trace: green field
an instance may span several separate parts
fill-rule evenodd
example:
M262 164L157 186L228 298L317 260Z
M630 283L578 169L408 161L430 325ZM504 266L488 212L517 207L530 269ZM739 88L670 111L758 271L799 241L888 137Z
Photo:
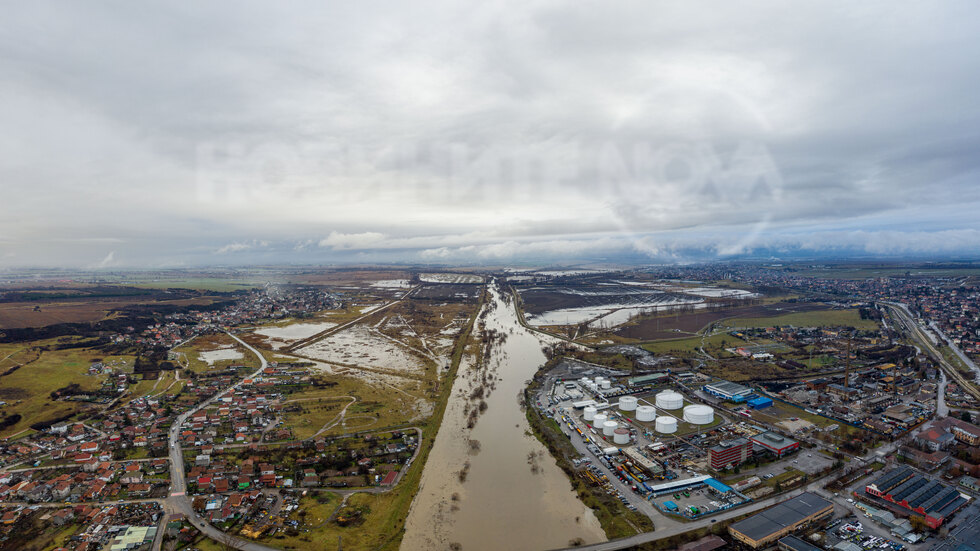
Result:
M231 337L223 333L202 335L172 350L178 354L176 363L191 371L198 373L224 369L232 365L244 365L251 368L256 368L260 365L259 360L255 355ZM223 349L233 347L238 353L240 357L232 359L226 359L216 360L209 364L200 357L201 353Z
M761 328L777 326L812 327L823 327L850 326L858 329L873 330L879 326L875 320L861 320L858 309L845 309L839 310L827 309L787 314L779 316L754 318L736 318L721 322L724 326L732 328Z
M114 359L126 360L130 370L135 359L130 356L105 356L102 352L86 348L75 349L40 351L36 360L29 361L11 373L0 378L0 399L8 403L0 408L0 415L20 414L22 418L18 423L0 433L3 438L17 433L35 423L78 412L86 406L83 402L52 401L50 393L75 382L84 390L91 391L99 389L105 379L104 375L88 375L87 371L93 360L110 361ZM35 342L31 346L52 345L56 344L55 340ZM2 367L10 368L9 362Z
M190 278L186 279L165 279L141 281L134 282L130 284L133 287L155 289L171 289L173 288L220 292L230 292L240 290L246 290L261 287L263 283L240 280L212 279L207 278Z
M658 341L641 345L645 349L656 354L681 353L696 353L702 344L702 336L684 338ZM727 346L734 346L741 341L734 337L725 333L719 333L703 338L704 348L710 353L721 351L723 347L723 343Z

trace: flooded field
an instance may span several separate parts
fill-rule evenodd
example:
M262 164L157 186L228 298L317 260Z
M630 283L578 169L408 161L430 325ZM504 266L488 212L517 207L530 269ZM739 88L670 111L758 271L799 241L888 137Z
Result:
M436 273L424 273L419 275L419 280L425 283L461 284L479 284L483 282L483 277L475 274Z
M244 355L233 346L213 350L199 352L198 357L199 355L200 360L212 366L217 362L227 360L233 360L244 359Z
M502 299L498 288L494 286L484 331L498 336L489 359L478 366L472 361L461 365L441 427L422 476L421 487L408 516L402 550L449 549L454 543L460 550L546 549L566 546L575 541L592 543L606 539L592 511L578 500L569 482L545 448L530 434L528 423L518 401L527 381L545 360L538 337L520 326L512 305Z
M411 352L410 348L366 325L358 325L332 335L296 351L299 355L328 362L349 365L354 365L396 372L421 372L425 368L423 360Z
M370 287L392 289L406 289L411 287L411 283L406 279L394 279L390 280L381 280L370 283Z
M282 326L263 327L255 330L254 333L268 338L268 344L273 350L277 350L284 346L292 343L312 336L337 326L338 324L330 322L324 322L320 323L298 323Z
M608 326L618 325L626 322L632 317L645 313L674 308L680 306L688 306L701 305L702 301L695 299L678 299L668 295L664 295L657 300L650 300L637 304L609 304L598 307L567 308L549 311L535 316L528 316L527 322L536 326L561 325L576 325L586 322L597 323L601 322Z

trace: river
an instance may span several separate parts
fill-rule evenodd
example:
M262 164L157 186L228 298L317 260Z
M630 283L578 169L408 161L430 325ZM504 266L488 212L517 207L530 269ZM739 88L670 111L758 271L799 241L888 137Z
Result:
M539 336L520 325L512 304L504 300L499 287L491 282L489 307L484 328L506 334L506 339L494 348L487 366L494 370L495 388L484 399L488 405L472 429L467 428L468 414L480 401L469 398L474 389L480 386L481 373L470 360L461 365L443 421L422 475L421 486L406 521L406 530L401 549L407 551L427 549L498 550L539 550L566 546L574 540L590 543L606 540L595 514L576 498L569 481L544 446L533 437L517 398L528 381L545 360ZM465 471L465 481L461 481L460 471Z

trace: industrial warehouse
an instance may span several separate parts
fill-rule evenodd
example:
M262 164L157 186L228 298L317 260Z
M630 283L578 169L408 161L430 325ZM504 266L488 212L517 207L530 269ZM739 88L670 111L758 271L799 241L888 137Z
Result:
M908 467L899 467L888 471L866 486L866 493L898 506L908 511L922 515L927 524L935 529L962 507L967 504L970 498L964 496L956 489L937 481L931 480Z
M806 492L729 526L729 533L737 540L753 548L764 547L795 531L832 517L834 509L832 503L810 492Z
M750 501L749 497L709 475L701 474L707 466L707 448L718 438L736 435L734 427L710 405L697 402L698 398L681 384L662 374L638 377L626 377L567 359L553 370L539 397L538 407L548 410L577 448L586 453L575 463L583 467L579 474L590 484L602 486L633 508L643 508L646 514L659 513L694 518L735 507Z
M744 402L753 394L753 390L740 384L727 381L720 380L703 385L702 390L710 394L719 398L737 403Z

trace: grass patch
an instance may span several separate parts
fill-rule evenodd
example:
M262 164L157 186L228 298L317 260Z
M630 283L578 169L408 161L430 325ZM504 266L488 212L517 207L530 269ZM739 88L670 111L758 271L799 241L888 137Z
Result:
M722 321L723 325L733 328L760 328L776 326L815 327L824 327L847 326L863 330L873 330L878 328L878 323L874 320L862 320L858 309L827 309L807 312L800 312L771 317L751 318L738 318Z
M193 372L200 373L215 370L220 371L232 365L244 365L250 368L257 368L260 360L246 348L225 333L215 333L197 337L172 350L178 355L176 363ZM210 364L201 358L201 353L223 349L232 348L239 353L240 357L232 359L216 360Z
M732 346L741 341L725 333L717 333L703 338L699 336L657 341L640 345L645 349L655 354L672 354L677 355L697 353L703 344L706 351L714 356L731 356L722 349L727 346Z
M76 348L61 350L46 350L64 339L32 342L32 350L15 354L31 354L19 368L0 378L0 399L8 403L0 408L0 416L18 414L22 416L20 421L0 433L1 437L7 437L29 427L34 423L76 413L91 406L83 402L63 401L52 400L50 395L54 391L75 383L84 391L97 391L106 379L105 375L87 375L88 369L94 360L112 361L120 359L126 360L131 367L135 359L131 356L106 356L103 352L87 348Z
M231 292L241 290L247 290L260 287L261 283L242 280L225 279L217 278L179 278L175 279L167 279L140 281L129 284L131 287L154 289L187 289L220 292Z

